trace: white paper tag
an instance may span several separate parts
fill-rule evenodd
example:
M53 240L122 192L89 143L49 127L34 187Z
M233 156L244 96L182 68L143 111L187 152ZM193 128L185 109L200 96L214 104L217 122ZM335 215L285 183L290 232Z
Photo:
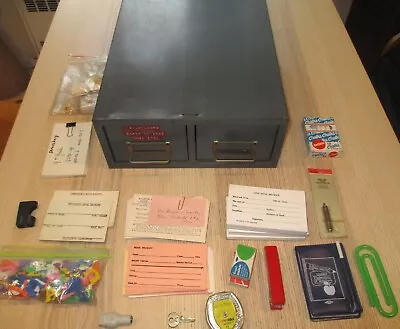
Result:
M86 174L86 164L89 144L92 126L92 122L87 122L79 123L72 122L68 123L61 123L55 124L52 133L42 172L42 176L49 177L58 177L81 176Z

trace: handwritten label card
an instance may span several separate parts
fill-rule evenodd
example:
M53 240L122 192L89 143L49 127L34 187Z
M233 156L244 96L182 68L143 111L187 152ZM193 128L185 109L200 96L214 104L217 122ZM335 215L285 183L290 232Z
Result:
M56 123L54 126L41 176L48 177L58 177L81 176L86 175L86 163L92 127L92 122L72 122L68 123Z
M150 207L148 222L150 225L179 226L202 227L205 223L208 216L208 200L200 197L191 198L172 196L165 196L153 195Z
M190 198L175 196L162 196L135 194L127 203L125 230L125 239L139 239L143 238L154 239L164 239L186 241L205 243L207 231L209 208L209 202L206 198L200 197L194 197Z

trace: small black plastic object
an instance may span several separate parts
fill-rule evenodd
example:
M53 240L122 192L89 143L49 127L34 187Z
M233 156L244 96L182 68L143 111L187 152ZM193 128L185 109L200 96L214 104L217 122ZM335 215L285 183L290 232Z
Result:
M19 203L18 213L17 216L16 225L18 228L22 228L33 227L35 224L36 218L30 214L38 208L38 202L36 201L24 201Z

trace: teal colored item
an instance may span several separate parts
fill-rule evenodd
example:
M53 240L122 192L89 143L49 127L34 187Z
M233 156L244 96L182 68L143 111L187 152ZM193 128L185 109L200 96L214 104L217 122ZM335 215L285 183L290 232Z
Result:
M381 315L388 318L391 318L397 315L398 311L398 305L385 271L382 262L378 253L371 245L359 245L355 250L355 256L358 268L362 278L365 288L367 292L370 304L372 307L376 307ZM372 280L367 264L367 260L369 261L375 273L376 277L387 307L393 309L390 311L385 311L378 297L376 288Z
M252 269L253 264L256 252L255 248L247 246L241 244L237 244L236 251L234 262L231 268L230 275L247 280L250 280Z

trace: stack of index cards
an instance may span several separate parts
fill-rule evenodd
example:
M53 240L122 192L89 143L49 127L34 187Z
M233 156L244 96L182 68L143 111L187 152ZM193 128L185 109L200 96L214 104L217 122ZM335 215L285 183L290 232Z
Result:
M44 220L40 235L40 240L62 241L83 242L105 242L108 227L113 226L115 218L119 195L119 191L55 191L52 199L49 204Z
M308 235L308 230L306 208L305 191L264 188L235 185L230 185L229 190L229 194L226 199L226 215L227 219L226 228L226 235L228 239L258 239L263 240L267 239L272 240L300 240L305 239Z

